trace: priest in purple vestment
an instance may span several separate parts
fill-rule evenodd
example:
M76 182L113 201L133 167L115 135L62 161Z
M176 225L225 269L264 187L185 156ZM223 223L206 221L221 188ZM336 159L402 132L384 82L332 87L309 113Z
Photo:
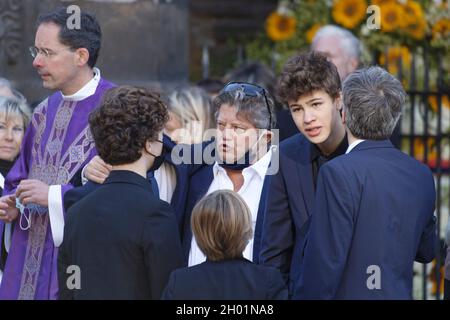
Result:
M101 44L101 30L96 18L89 13L81 12L79 27L71 25L68 20L72 16L63 8L39 17L34 46L30 48L34 66L42 79L44 88L57 91L36 107L22 143L21 154L7 176L3 196L0 200L0 230L3 230L3 223L16 220L10 248L0 289L0 299L56 299L58 294L57 271L57 260L58 248L63 240L64 216L62 197L66 191L72 188L77 172L86 165L96 153L95 145L88 126L88 114L98 105L104 93L115 85L101 78L99 70L95 66Z

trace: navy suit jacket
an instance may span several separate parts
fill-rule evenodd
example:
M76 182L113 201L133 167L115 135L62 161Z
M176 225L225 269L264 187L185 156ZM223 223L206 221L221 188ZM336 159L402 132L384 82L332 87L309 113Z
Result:
M182 266L182 251L175 217L170 206L153 195L150 182L132 171L112 171L105 183L71 207L68 212L64 232L64 240L59 250L58 263L59 295L61 299L159 299L172 271ZM81 269L81 289L70 290L67 286L67 281L71 274L67 272L67 267L75 264Z
M186 265L188 261L192 238L191 222L191 216L193 208L202 197L205 196L214 178L213 173L213 165L206 165L196 170L196 171L192 176L189 183L189 187L186 205L186 210L184 216L184 226L182 236L182 242ZM253 255L253 262L258 263L264 216L268 193L268 187L271 176L266 175L263 186L259 203L257 218L254 234Z
M312 219L303 261L299 291L294 293L294 298L307 299L410 299L412 294L413 261L428 263L434 258L437 239L434 213L435 203L435 190L433 177L429 168L396 149L389 140L376 141L368 140L357 145L349 154L338 157L324 165L319 172L315 204L315 211Z
M312 173L312 166L310 157L311 143L302 134L297 134L280 143L279 153L273 155L279 157L279 170L277 174L272 176L268 192L267 206L265 214L260 253L260 263L278 268L288 282L290 291L296 286L303 254L306 236L314 205L314 185Z
M175 212L180 232L182 229L184 210L187 194L189 175L197 169L197 167L184 164L178 164L174 166L176 174L176 187L172 196L171 202L170 204ZM99 184L91 181L88 181L84 186L72 189L65 193L64 198L64 208L66 212L73 204L98 188ZM163 144L166 151L165 156L165 161L168 163L174 165L171 157L171 152L176 144L167 136L163 134Z
M280 300L287 299L288 295L287 289L280 273L277 269L272 268L255 264L245 259L235 259L216 262L208 261L192 267L176 270L170 275L169 282L162 296L163 299L178 300L259 300Z

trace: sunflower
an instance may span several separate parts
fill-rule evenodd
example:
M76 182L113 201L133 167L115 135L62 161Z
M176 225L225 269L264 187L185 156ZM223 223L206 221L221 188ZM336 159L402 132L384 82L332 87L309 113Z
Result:
M372 0L371 3L373 5L378 5L378 6L388 3L396 2L396 0Z
M332 12L333 19L338 23L347 28L352 29L359 25L361 21L365 18L366 13L367 3L365 0L335 0Z
M308 43L312 43L312 41L315 35L322 25L318 24L314 24L306 33L306 38Z
M436 113L438 112L438 100L436 95L430 95L427 100L432 110ZM450 101L449 96L445 95L444 94L441 98L441 104L442 108L446 108L450 109Z
M414 158L415 158L420 161L424 162L425 148L425 144L427 147L427 153L428 161L431 162L435 162L437 157L436 142L434 138L430 138L426 139L426 144L425 141L421 138L415 138L414 141Z
M416 22L419 19L423 19L424 15L422 7L419 2L413 1L408 1L404 6L403 4L404 17L406 21L407 24L411 24Z
M384 3L384 4L380 5L381 19L381 30L384 32L392 32L399 28L403 26L405 21L403 19L403 9L398 3L394 2Z
M411 54L408 47L402 46L398 46L396 47L392 47L388 49L387 54L387 61L386 59L385 54L381 55L381 56L379 61L380 65L387 65L387 69L390 73L394 75L398 73L398 60L401 59L402 65L408 67L411 62Z
M407 32L406 33L416 40L422 40L425 36L427 25L426 21L423 17L421 18L420 18L414 23L406 25L403 29Z
M297 22L295 17L288 15L283 15L277 12L272 12L269 16L266 21L266 32L268 37L274 41L281 41L286 40L291 38L295 35L296 27Z
M432 29L432 33L433 39L442 38L444 39L449 37L450 35L450 19L446 18L444 18L436 22Z

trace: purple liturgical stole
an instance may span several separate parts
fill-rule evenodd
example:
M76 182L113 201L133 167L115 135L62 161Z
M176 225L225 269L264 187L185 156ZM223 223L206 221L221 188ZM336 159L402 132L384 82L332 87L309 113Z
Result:
M91 111L98 106L104 93L115 85L104 80L100 79L95 93L81 101L74 101L64 100L60 92L54 94L40 104L35 110L21 146L21 153L5 180L4 196L13 193L22 179L38 179L49 185L61 185L61 197L68 190L74 187L69 183L75 173L88 163L96 154L94 142L88 126L88 118ZM57 259L58 249L55 245L52 233L48 208L35 205L28 205L23 213L31 222L29 229L20 227L19 217L16 221L9 253L0 289L0 299L56 299L58 294ZM3 230L3 222L0 222L0 230Z

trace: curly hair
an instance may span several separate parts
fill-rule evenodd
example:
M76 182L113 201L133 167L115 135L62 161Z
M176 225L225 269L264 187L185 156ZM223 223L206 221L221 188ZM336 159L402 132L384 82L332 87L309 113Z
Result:
M328 60L326 56L317 52L309 52L297 55L290 59L284 66L283 70L278 79L277 88L277 95L280 101L287 103L290 101L297 101L302 95L309 94L317 90L324 90L333 100L337 98L341 91L341 81L336 66Z
M89 119L90 128L100 157L107 163L113 165L118 165L130 163L137 161L141 156L141 152L148 140L153 141L157 140L159 134L168 120L169 116L166 105L160 100L160 95L147 89L128 86L121 86L109 90L104 96L100 106L91 113Z

